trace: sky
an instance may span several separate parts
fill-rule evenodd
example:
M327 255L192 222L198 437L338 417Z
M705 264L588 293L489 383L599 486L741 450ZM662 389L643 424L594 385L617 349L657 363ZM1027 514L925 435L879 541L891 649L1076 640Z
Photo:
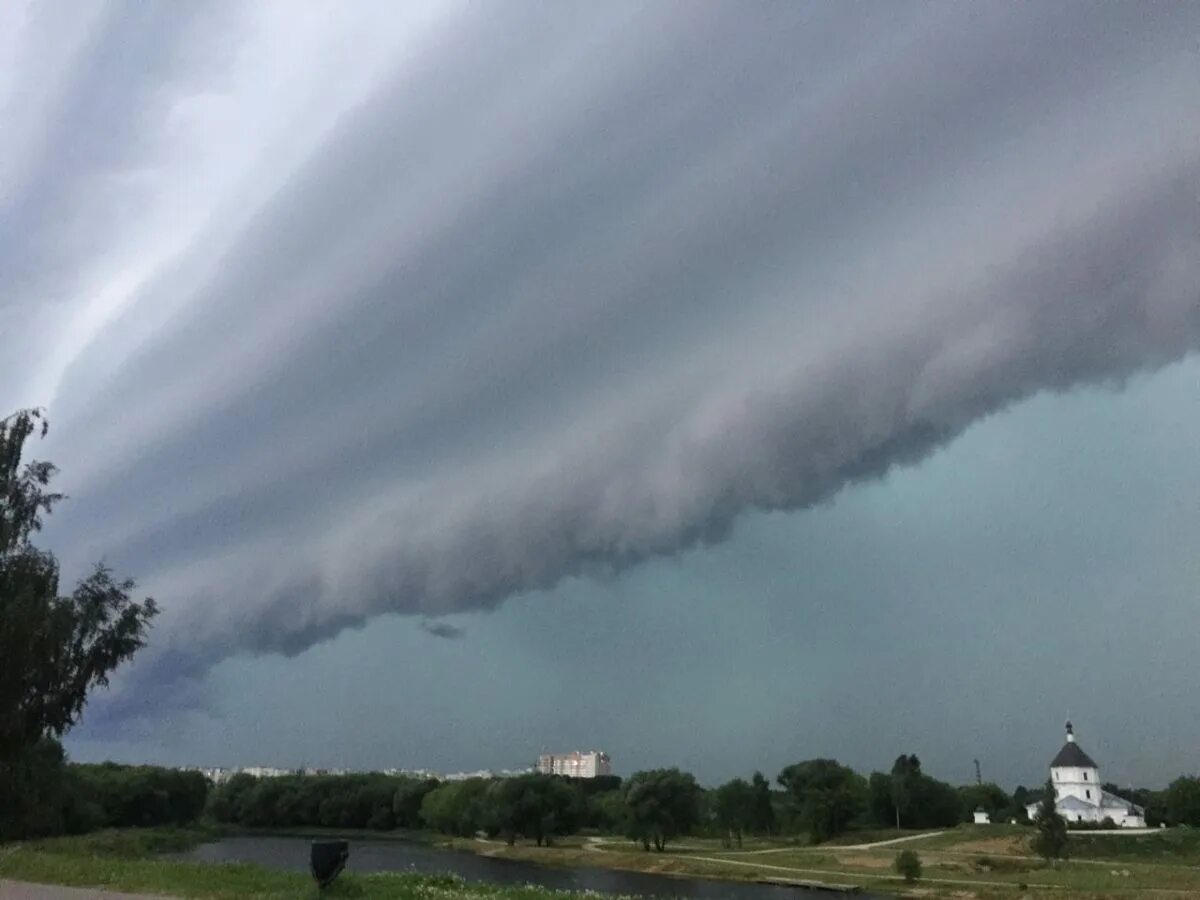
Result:
M1041 783L1068 716L1107 779L1155 786L1199 767L1200 730L1189 687L1197 681L1200 494L1200 6L1189 4L717 3L205 3L4 3L0 26L0 410L45 406L52 431L32 452L59 464L64 503L40 537L73 579L101 558L163 606L146 647L91 704L67 744L74 758L210 765L491 768L527 765L540 751L603 747L619 772L677 764L709 783L824 755L870 771L909 751L948 781L983 775L1007 785Z

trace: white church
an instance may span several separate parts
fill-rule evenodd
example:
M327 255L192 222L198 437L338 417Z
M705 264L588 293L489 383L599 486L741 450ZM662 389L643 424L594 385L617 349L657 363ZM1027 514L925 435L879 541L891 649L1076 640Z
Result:
M1050 763L1051 781L1055 790L1056 810L1069 822L1084 822L1099 823L1108 817L1120 828L1145 828L1144 809L1102 789L1098 766L1076 742L1071 722L1066 722L1066 742ZM1031 820L1036 818L1039 804L1035 803L1026 807Z

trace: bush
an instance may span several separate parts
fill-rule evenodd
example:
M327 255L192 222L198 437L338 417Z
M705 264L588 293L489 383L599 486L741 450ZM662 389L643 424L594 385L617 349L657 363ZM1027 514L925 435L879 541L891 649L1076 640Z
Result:
M907 883L911 883L920 878L922 871L922 865L918 854L911 850L903 850L895 857L894 866L897 873L902 876Z

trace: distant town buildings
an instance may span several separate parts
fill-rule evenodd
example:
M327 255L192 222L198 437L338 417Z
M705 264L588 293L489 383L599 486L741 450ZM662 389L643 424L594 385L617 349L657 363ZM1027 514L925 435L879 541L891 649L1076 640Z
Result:
M1068 721L1066 725L1066 742L1050 763L1051 781L1054 789L1056 810L1069 822L1101 823L1108 818L1115 826L1123 828L1145 828L1144 809L1102 788L1098 766L1076 742L1072 724ZM1026 808L1031 819L1037 816L1039 804L1033 803Z
M184 771L198 771L216 786L229 781L234 775L245 774L257 778L269 778L294 775L305 776L346 775L356 771L344 768L318 768L305 766L296 769L262 766L234 767L203 767L189 766L180 768ZM385 775L444 781L462 781L473 778L487 779L511 777L530 773L531 769L504 769L498 770L484 769L473 771L442 773L426 769L387 768L381 771Z
M592 750L592 751L577 751L561 754L543 754L539 756L535 768L538 773L557 775L579 778L591 778L612 774L610 758L605 752Z

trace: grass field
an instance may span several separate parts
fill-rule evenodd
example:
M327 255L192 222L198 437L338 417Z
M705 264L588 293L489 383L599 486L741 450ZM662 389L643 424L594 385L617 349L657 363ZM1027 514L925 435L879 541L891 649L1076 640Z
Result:
M873 892L966 898L1030 896L1109 897L1200 896L1200 832L1181 829L1143 836L1071 834L1072 859L1048 865L1027 848L1032 829L1020 826L963 826L922 837L920 832L861 832L843 836L838 841L812 847L758 841L739 850L724 847L719 841L685 838L662 854L643 852L631 843L614 839L593 840L591 848L578 841L554 849L461 841L456 846L471 846L478 852L554 865L595 865L679 875L686 874L744 880L768 878L855 884ZM919 883L907 886L891 870L897 852L911 848L920 855L924 870ZM908 837L902 844L860 849L853 845Z
M155 859L154 854L182 850L212 836L207 830L113 830L76 838L61 838L0 846L0 878L217 900L316 900L318 895L312 879L305 874L279 871L255 865L190 863ZM375 900L579 900L582 895L531 887L468 884L453 876L432 876L404 873L357 875L345 873L320 897L332 900Z
M1071 834L1071 860L1049 866L1028 851L1029 828L1001 826L963 826L936 834L882 832L851 835L838 842L807 848L793 842L756 840L734 850L713 839L685 838L664 853L646 853L630 842L612 838L570 838L553 847L460 840L451 845L479 853L560 866L593 866L668 874L746 880L769 878L860 885L872 892L960 898L1026 897L1200 897L1200 830L1177 829L1143 836ZM210 865L157 859L156 854L180 850L213 836L212 831L152 829L102 832L84 837L54 839L0 847L0 877L204 898L279 898L316 897L308 876L241 864ZM466 884L454 878L404 874L352 875L346 872L326 895L332 898L379 898L383 900L482 898L501 900L547 900L577 896L535 888ZM891 870L900 849L916 850L925 869L919 882L906 886ZM855 844L908 837L903 844L861 848Z

